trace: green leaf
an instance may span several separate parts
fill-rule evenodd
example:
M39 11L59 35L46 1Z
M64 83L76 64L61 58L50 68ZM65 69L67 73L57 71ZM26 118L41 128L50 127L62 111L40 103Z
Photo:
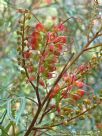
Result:
M18 124L19 121L23 112L24 112L25 106L25 97L20 97L16 98L14 99L16 100L12 99L9 99L7 103L7 114L10 119L17 124ZM17 100L19 100L17 99L20 98L20 104L21 102L19 110L15 113L15 118L13 114L12 116L12 113L11 102Z
M9 136L6 131L4 127L2 126L0 126L1 132L2 130L2 135L0 136Z
M14 122L11 122L6 126L5 131L8 132L13 123Z

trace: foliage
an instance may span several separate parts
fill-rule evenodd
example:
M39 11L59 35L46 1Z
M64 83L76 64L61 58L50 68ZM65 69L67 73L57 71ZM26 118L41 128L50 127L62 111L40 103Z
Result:
M54 0L32 1L13 1L1 0L1 15L0 24L1 28L0 65L0 84L1 82L0 91L0 125L1 135L25 136L32 135L52 135L82 135L87 134L94 135L101 134L102 122L101 118L102 116L101 112L102 106L101 107L102 99L102 87L101 83L102 75L101 68L102 70L102 44L101 40L102 32L102 23L101 2L94 0L87 5L87 1L83 3L79 0L78 1Z

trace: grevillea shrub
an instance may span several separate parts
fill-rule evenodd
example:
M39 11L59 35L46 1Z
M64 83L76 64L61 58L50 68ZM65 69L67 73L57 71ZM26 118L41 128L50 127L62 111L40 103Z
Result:
M102 60L100 52L99 51L100 58L98 57L92 56L90 60L81 64L75 65L80 57L85 53L89 51L94 48L101 48L102 44L94 45L90 47L91 43L98 37L100 36L102 30L102 26L98 29L96 33L87 41L86 45L84 45L82 50L78 53L73 53L69 54L66 52L68 41L67 29L66 22L70 19L66 19L66 20L58 24L54 24L51 26L46 25L42 23L36 18L38 22L33 27L29 25L30 19L34 16L30 11L21 9L17 11L22 15L19 21L19 30L17 31L18 37L18 45L17 49L18 53L18 63L22 69L21 70L21 74L24 78L27 85L32 87L32 93L34 93L34 98L31 99L37 104L31 106L34 106L34 112L30 114L32 114L32 118L27 124L27 128L25 132L25 136L31 135L43 135L44 132L49 131L56 130L62 127L68 126L72 123L74 123L81 119L84 119L87 114L101 103L101 99L95 95L94 91L91 86L87 85L85 80L84 75L86 75L94 69L98 67L95 66L99 64L99 59ZM62 65L61 59L64 55L64 54L68 56L66 61ZM29 114L28 117L29 119Z
M102 32L102 24L100 23L102 18L100 13L100 7L97 0L93 0L93 4L91 8L89 3L85 5L84 9L81 4L82 9L78 9L74 4L77 0L73 2L72 6L71 8L67 7L67 0L62 0L66 2L66 6L64 2L60 5L60 0L41 0L45 3L40 3L40 1L32 1L32 10L18 9L14 16L14 14L9 18L9 14L6 14L5 9L2 15L5 20L6 25L6 19L10 21L10 19L13 18L17 20L16 22L12 21L7 25L7 32L5 29L2 29L2 40L0 40L2 43L6 43L6 48L5 53L12 54L12 49L9 53L9 45L13 45L15 51L17 45L16 55L15 53L16 58L10 58L12 62L14 62L17 73L10 69L10 76L12 77L13 81L10 80L8 72L8 57L7 62L6 71L4 68L4 72L0 77L0 83L3 82L5 87L8 82L6 84L1 77L2 75L7 78L10 82L9 86L3 88L3 95L0 94L0 134L2 136L10 135L11 136L44 136L48 135L55 136L70 135L69 132L75 132L72 130L80 130L87 127L87 120L93 121L92 118L97 121L94 126L98 128L102 128L102 124L99 117L100 113L102 117L101 111L99 114L97 110L101 104L102 100L101 93L98 80L95 84L92 77L98 76L98 71L102 69L101 65L102 59L102 44L101 40ZM42 12L44 7L47 8L51 5L56 5L57 13L50 16L49 13ZM12 33L12 30L17 29L17 34L14 30L13 37L9 35L9 26L13 26L10 34ZM8 38L12 42L7 44ZM95 92L98 90L100 91L100 95ZM2 23L1 18L0 20L0 26ZM27 3L25 0L23 4ZM9 13L11 9L6 12ZM0 72L2 71L0 65ZM1 94L1 85L0 87L0 92ZM36 9L39 12L35 12ZM6 31L7 33L5 38ZM16 41L15 36L17 39ZM95 110L93 109L98 108ZM83 136L84 134L80 135ZM16 0L15 1L16 6ZM1 50L0 53L1 56Z

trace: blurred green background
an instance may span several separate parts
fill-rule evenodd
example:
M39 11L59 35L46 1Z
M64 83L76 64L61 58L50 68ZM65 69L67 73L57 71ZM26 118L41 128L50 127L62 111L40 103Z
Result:
M72 16L78 19L71 19L70 22L67 22L67 26L69 30L68 35L69 39L68 47L69 51L69 55L72 52L76 53L80 51L85 44L87 40L87 39L86 35L90 33L90 37L91 36L97 31L99 26L102 22L99 21L102 19L102 1L100 0L98 1L100 5L95 5L93 0L88 0L48 0L0 0L0 116L2 121L3 115L6 111L7 108L9 108L9 104L7 107L7 103L9 103L10 98L14 99L13 98L14 95L18 96L22 98L24 96L28 99L24 100L27 102L29 98L33 95L31 91L31 88L27 85L26 84L24 80L21 76L20 70L21 70L17 63L17 36L16 32L18 28L18 19L19 21L21 15L17 13L17 9L22 8L31 10L39 19L41 22L50 25L52 24L52 19L56 23L60 22ZM90 119L88 118L84 119L86 120L79 121L76 125L72 125L68 127L68 131L73 135L74 135L79 132L81 136L85 135L84 134L84 131L88 133L89 135L93 135L98 136L98 131L102 129L102 105L100 105L100 106L90 113L91 114ZM97 67L97 69L92 71L90 75L86 77L86 83L87 83L92 86L92 87L95 91L96 95L102 95L102 61ZM91 55L90 54L97 56L99 50L97 49L93 49L90 53L84 54L78 62L78 64L81 64L84 60L84 62L88 62L91 57ZM5 124L6 125L10 128L10 123L6 124L6 120L8 120L8 119L7 115L6 118L0 126L0 128L3 132L4 128ZM98 37L93 43L93 44L102 43L102 37ZM29 102L28 107L27 106L28 111L33 110L31 105L33 104ZM22 131L24 130L24 126L21 125ZM36 24L36 20L34 20L34 24ZM23 117L27 119L27 116ZM24 105L25 103L22 102ZM26 114L26 110L25 113L23 114Z

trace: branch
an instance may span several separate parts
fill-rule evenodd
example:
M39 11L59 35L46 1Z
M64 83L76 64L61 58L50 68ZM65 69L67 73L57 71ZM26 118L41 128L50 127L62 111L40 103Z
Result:
M69 59L67 63L66 63L58 77L54 83L52 87L49 91L47 95L45 97L41 105L41 107L38 107L38 109L35 116L32 121L25 135L23 136L28 136L32 130L33 127L34 125L35 124L38 117L42 109L46 102L47 102L46 107L45 105L44 113L48 107L48 106L50 102L49 96L58 82L59 82L63 75L63 73L67 71L76 61L84 52L86 48L90 47L89 46L98 35L100 31L99 30L89 42L88 40L88 42L85 46L82 51L73 58L73 55L70 61ZM80 116L86 112L87 112L87 110L85 111L79 115L77 115L77 116L72 118L72 119L66 121L70 121ZM64 122L59 123L61 124L56 124L57 126L62 124ZM37 130L39 128L35 128L34 126L35 129L33 130Z
M26 98L34 103L38 106L38 103L31 98L27 97Z
M53 86L46 96L43 102L42 103L42 107L44 105L47 99L48 99L48 102L45 107L44 112L45 112L48 106L50 101L49 96L53 90L56 84L58 83L62 76L68 64L73 57L74 55L74 53L73 53L68 61L63 68L61 72L55 82ZM42 116L43 116L43 115L42 114ZM41 116L41 118L42 118L42 117Z
M35 14L30 11L29 11L39 23L41 23L39 19L37 18Z
M42 107L46 102L47 101L46 107L46 106L44 111L46 111L47 108L50 102L50 100L49 97L54 88L58 82L60 81L60 79L61 79L64 72L66 72L76 61L84 53L85 50L87 50L87 49L89 46L94 41L94 39L96 39L100 31L101 31L101 27L98 32L94 36L90 41L88 41L88 43L84 46L84 49L78 55L77 54L75 58L70 61L68 61L62 70L55 82L52 88L50 89L49 93L46 95L46 97L45 97L44 101L42 102ZM47 101L48 100L48 101Z
M28 136L31 132L34 125L42 109L42 107L38 107L38 109L35 116L32 121L29 127L24 136Z
M24 49L24 34L25 30L24 32L25 28L25 12L24 14L23 26L22 33L22 56L23 60L22 58L23 63L23 67L25 71L25 73L28 79L29 80L29 75L25 64L24 53L23 55ZM34 84L31 82L33 81L28 81L30 82L30 83L36 92L36 96L37 96L38 103L40 103L40 100L39 93L36 88Z
M61 23L62 24L63 24L70 20L70 19L74 19L76 22L76 18L77 20L78 18L72 16L68 18Z
M96 44L95 46L84 49L84 51L89 51L87 50L93 49L98 47L102 47L102 43L98 43L100 44Z
M70 122L77 118L90 111L100 105L102 101L101 101L97 103L97 105L92 106L92 107L87 109L79 114L70 119L65 120L68 122ZM57 127L55 126L63 125L63 120L62 122L49 126L37 127L33 127L33 130L42 129L52 129L52 127Z
M85 46L84 49L86 49L94 40L95 39L97 38L99 34L102 29L102 27L101 27L98 32L94 35L92 39L89 41L88 42Z

